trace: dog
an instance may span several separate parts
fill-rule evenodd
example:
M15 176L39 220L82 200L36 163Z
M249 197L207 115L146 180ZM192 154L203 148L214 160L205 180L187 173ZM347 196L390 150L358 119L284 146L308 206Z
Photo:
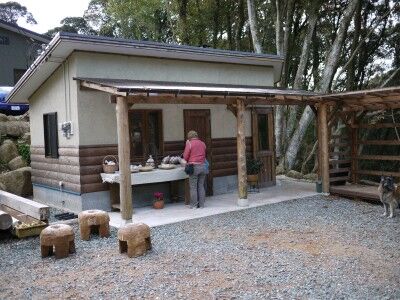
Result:
M400 186L394 183L393 177L389 176L382 176L381 179L380 184L378 188L380 199L383 204L384 208L384 212L382 216L388 217L389 218L393 218L395 215L395 209L399 206L400 202Z

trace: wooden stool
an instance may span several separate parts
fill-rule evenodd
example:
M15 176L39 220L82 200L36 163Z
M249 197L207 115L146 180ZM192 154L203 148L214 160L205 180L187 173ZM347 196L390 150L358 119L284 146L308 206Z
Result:
M109 228L109 223L110 219L108 213L104 211L100 210L88 210L86 211L82 211L78 216L80 230L81 240L90 240L90 233L98 233L100 237L107 237L110 235Z
M53 248L54 246L55 256L58 259L67 257L71 253L75 253L74 233L72 227L68 225L64 224L58 224L49 226L42 230L40 236L41 254L42 258L53 255Z
M146 251L151 249L150 228L149 226L143 223L137 224L128 224L118 230L119 249L120 253L127 252L128 257L136 257L145 254Z

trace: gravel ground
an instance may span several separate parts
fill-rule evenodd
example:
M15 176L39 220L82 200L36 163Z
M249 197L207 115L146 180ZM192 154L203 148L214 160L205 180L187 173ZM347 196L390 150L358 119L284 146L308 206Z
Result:
M135 259L130 259L118 253L116 231L112 229L112 237L105 239L95 238L87 242L81 241L76 230L77 254L58 261L53 258L40 259L39 238L20 240L3 240L0 246L0 299L51 298L88 298L209 299L254 299L267 298L286 299L290 298L335 299L339 298L360 299L400 299L400 216L394 219L387 219L380 216L382 210L381 206L330 197L326 198L317 196L286 202L159 227L152 229L153 250L146 255Z

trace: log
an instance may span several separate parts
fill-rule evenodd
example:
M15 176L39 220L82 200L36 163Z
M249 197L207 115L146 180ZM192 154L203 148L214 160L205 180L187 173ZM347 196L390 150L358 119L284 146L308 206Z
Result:
M117 97L116 112L117 122L118 144L119 169L120 173L120 199L121 215L124 220L128 220L132 219L133 210L132 205L132 190L131 183L130 160L130 143L129 130L128 109L128 105L126 97Z
M322 191L325 193L329 193L330 182L329 179L329 135L328 131L327 112L327 104L321 103L318 108L318 127L319 133L318 137L320 138L319 147L319 153L321 173L320 174L322 178Z
M0 204L7 206L13 209L23 213L36 219L47 222L50 215L50 207L36 202L4 191L0 191Z
M239 206L248 206L247 193L247 181L246 158L246 149L245 126L245 120L244 116L245 110L245 105L243 99L237 99L237 107L236 105L237 111L237 153L238 161L237 159L238 177L238 192L239 196L238 203Z
M5 230L9 229L12 225L13 221L12 216L7 213L1 210L0 211L0 230Z

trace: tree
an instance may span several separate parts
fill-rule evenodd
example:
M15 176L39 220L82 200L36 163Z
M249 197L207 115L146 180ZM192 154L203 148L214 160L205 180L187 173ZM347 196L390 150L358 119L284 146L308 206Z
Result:
M53 36L58 32L62 32L60 31L89 35L95 35L96 31L90 27L86 20L82 17L68 17L63 19L60 23L62 26L54 28L45 33L49 36Z
M0 3L0 19L4 21L16 24L18 20L22 19L26 21L27 23L32 24L37 24L37 23L32 14L29 12L25 6L23 6L16 2L7 2L5 3Z

